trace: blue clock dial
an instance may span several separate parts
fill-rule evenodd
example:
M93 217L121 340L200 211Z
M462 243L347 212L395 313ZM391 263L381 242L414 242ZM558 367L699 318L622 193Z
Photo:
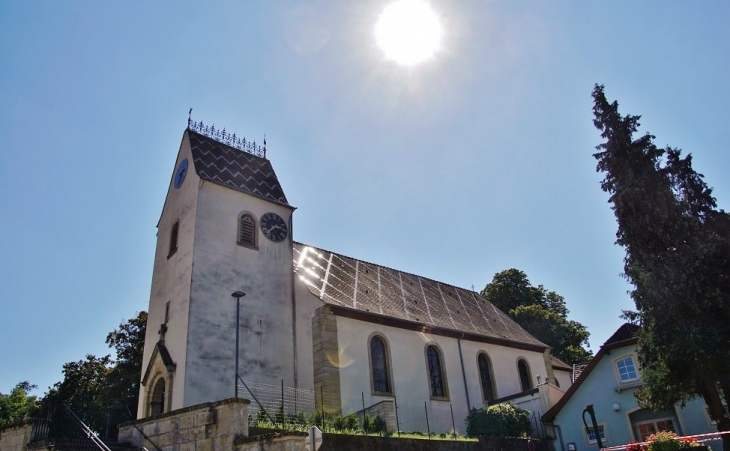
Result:
M183 159L185 160L181 161L175 173L174 180L174 186L177 190L182 184L185 178L187 172L188 166L188 159Z
M288 235L288 227L285 221L278 215L274 213L265 213L260 220L260 227L262 232L266 238L274 242L282 242Z

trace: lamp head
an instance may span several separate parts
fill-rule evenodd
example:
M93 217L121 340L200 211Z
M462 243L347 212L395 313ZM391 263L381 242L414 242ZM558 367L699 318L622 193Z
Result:
M240 298L245 296L245 293L241 291L234 291L231 296L237 299L241 299Z

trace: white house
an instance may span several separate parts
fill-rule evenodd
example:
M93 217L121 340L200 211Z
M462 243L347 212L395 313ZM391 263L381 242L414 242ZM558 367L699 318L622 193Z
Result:
M530 399L539 380L567 388L570 384L569 367L550 358L550 349L475 292L293 241L293 207L289 203L263 148L192 122L184 133L160 219L150 299L138 418L233 396L235 390L236 302L231 293L241 292L239 322L239 375L243 381L311 390L318 408L343 413L378 406L392 411L397 401L400 429L425 431L427 418L432 431L462 430L468 410L499 398Z

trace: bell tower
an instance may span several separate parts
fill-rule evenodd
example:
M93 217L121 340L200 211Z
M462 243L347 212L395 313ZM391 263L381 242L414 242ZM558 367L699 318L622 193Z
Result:
M244 381L278 384L283 380L287 386L296 386L295 323L292 224L293 207L289 205L266 153L266 147L190 120L182 139L159 222L144 354L138 418L206 402L232 397L235 392L234 378L236 359L236 323L240 340L238 356L239 374ZM235 292L244 292L237 322Z

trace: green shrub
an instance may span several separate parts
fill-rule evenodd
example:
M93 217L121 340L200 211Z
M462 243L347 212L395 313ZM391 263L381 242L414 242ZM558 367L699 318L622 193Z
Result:
M373 421L373 427L372 432L386 432L386 423L384 419L377 415Z
M490 406L488 408L472 409L465 420L467 436L472 437L476 437L482 435L488 436L511 437L525 437L530 435L532 431L532 425L529 417L530 413L529 411L507 403Z
M702 446L695 438L679 438L676 433L667 431L661 431L647 437L646 440L649 444L645 447L641 447L643 451L677 451L690 448Z

